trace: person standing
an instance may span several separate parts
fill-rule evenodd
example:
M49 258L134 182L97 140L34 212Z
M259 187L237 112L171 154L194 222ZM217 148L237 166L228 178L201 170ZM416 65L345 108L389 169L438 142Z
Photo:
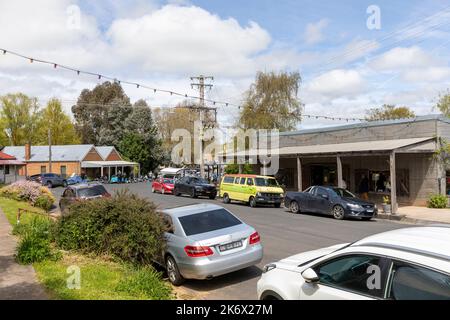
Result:
M368 199L369 185L369 181L366 175L362 175L362 179L359 185L359 192L360 196L362 199L367 201Z

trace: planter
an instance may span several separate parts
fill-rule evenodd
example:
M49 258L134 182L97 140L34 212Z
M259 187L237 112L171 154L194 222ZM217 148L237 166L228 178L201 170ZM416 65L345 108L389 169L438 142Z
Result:
M391 205L389 204L382 204L383 210L384 213L386 214L390 214L391 212Z

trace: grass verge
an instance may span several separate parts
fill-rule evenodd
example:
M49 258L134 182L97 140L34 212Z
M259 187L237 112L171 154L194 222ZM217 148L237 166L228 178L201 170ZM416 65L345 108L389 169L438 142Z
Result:
M40 282L46 288L49 295L52 299L73 300L164 300L174 298L170 285L161 279L160 273L155 271L152 266L137 267L120 262L107 257L89 256L71 252L62 252L61 259L48 259L33 264ZM43 211L26 203L0 197L0 206L12 226L16 226L16 216L18 208L29 209L33 211ZM70 289L67 284L68 279L73 275L73 266L79 268L80 274L80 289ZM21 217L21 225L30 223L35 215L31 214L26 214Z

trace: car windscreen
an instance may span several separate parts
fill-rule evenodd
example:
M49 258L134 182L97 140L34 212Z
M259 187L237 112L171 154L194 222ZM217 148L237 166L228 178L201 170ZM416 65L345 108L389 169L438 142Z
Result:
M173 184L174 182L174 180L172 179L164 179L164 183L169 184Z
M347 190L340 188L334 188L332 189L334 193L341 197L348 198L355 198L356 196Z
M256 186L267 187L277 187L279 186L275 178L263 178L257 177L256 179L255 177L255 182Z
M78 189L78 195L80 198L83 197L91 197L100 196L108 192L106 190L103 186L98 185L100 186L95 186L91 187L83 188Z
M208 184L208 181L204 180L206 179L198 178L192 178L191 181L192 184Z
M199 234L218 230L242 224L243 223L234 216L224 209L216 209L218 210L207 211L190 215L184 216L178 218L181 224L186 235L187 236L195 235Z

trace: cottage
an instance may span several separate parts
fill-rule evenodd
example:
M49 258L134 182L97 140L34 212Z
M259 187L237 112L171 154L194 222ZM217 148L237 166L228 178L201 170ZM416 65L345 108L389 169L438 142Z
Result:
M26 165L25 163L16 159L17 158L4 152L0 150L0 183L4 184L14 182L21 178L20 177L19 170Z

